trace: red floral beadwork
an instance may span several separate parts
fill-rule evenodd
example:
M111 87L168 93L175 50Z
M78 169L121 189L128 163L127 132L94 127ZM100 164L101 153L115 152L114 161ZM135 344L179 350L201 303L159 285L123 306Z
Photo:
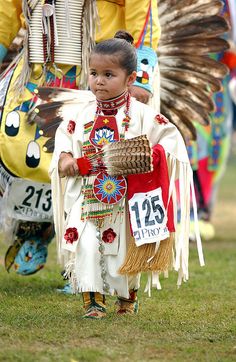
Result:
M75 242L78 238L78 232L76 228L74 227L72 228L70 228L66 229L66 234L65 232L64 238L66 241L66 243L74 244L72 243Z
M108 228L110 229L105 230L102 235L102 240L106 243L112 243L114 240L117 234L116 234L112 228Z
M169 123L169 121L164 115L160 114L159 114L155 116L155 120L160 124L165 124Z
M68 122L67 129L67 131L71 134L73 134L74 133L76 124L75 121L71 120Z

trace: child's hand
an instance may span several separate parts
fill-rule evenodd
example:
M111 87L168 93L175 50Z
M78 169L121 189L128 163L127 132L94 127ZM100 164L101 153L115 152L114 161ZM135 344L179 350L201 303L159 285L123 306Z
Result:
M78 175L79 173L79 171L76 159L69 153L62 152L60 155L59 162L58 161L59 176L62 177L69 176L67 177L73 176L71 177Z

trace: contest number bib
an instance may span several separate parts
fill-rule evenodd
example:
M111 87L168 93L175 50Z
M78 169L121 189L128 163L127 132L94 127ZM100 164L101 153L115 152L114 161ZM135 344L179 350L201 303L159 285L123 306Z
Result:
M50 184L44 183L39 183L25 180L21 179L15 179L11 184L9 189L9 193L7 199L7 212L9 216L18 219L29 221L36 221L40 222L48 221L52 221L52 210L51 189Z
M169 236L169 232L166 225L167 223L166 209L165 208L162 197L162 191L160 187L156 189L148 192L142 193L135 193L129 201L129 208L131 225L133 233L137 246L139 246L146 243L157 242L165 239Z

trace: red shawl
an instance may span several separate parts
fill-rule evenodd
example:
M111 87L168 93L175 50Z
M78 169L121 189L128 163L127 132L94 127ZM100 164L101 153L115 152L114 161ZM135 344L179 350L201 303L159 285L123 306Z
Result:
M148 173L141 174L127 175L127 182L128 186L127 191L128 199L131 199L135 193L147 192L155 189L161 187L162 191L162 196L164 205L167 210L167 227L170 233L175 231L174 221L173 202L171 197L168 204L169 188L169 177L167 164L165 152L161 145L158 144L153 147L153 171Z

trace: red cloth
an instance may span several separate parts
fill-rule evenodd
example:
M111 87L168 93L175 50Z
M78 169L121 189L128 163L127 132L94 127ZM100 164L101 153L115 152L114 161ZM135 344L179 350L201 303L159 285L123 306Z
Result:
M207 157L200 160L198 162L198 168L197 172L201 186L202 191L205 204L209 204L210 200L211 200L213 187L214 177L216 172L208 169L208 159Z
M167 206L169 191L169 179L168 170L165 152L161 145L158 144L153 147L153 171L148 173L141 174L127 175L127 191L128 199L131 199L135 193L139 193L151 191L161 186L162 192L162 196L164 205L167 210L167 219L168 217L167 226L170 233L175 231L174 221L173 202L171 197L169 203Z
M231 71L235 69L236 67L236 54L230 51L226 51L224 54L223 59L222 57L221 61L228 66Z

